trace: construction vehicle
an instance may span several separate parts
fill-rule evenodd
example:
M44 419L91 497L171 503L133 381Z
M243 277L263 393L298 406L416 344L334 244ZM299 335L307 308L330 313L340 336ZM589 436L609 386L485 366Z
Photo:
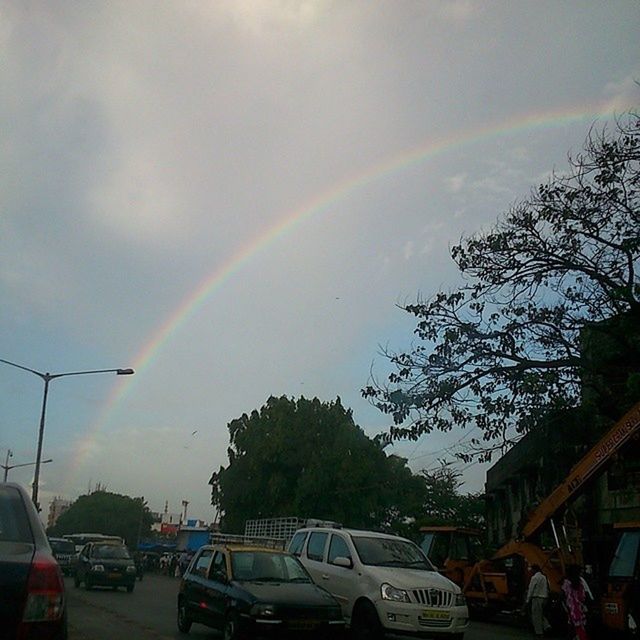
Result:
M615 525L614 527L620 534L616 550L609 568L606 587L602 596L600 611L602 623L605 628L618 632L622 632L634 637L639 635L640 617L640 522Z
M573 468L563 482L530 513L522 526L518 536L504 545L489 559L473 562L471 556L456 558L455 549L448 547L442 564L443 573L455 581L461 581L464 593L471 609L477 612L490 612L502 610L518 610L522 608L533 565L539 565L548 580L552 598L558 601L567 566L574 564L583 565L578 527L570 526L566 518L568 505L604 470L615 454L640 433L640 401L621 418ZM435 535L447 536L451 543L466 530L459 528L441 528L427 527L422 530L424 535L422 547L435 545ZM540 537L546 527L550 529L549 544L541 544Z
M456 526L426 526L420 528L421 536L420 546L441 574L445 576L462 588L471 568L479 561L483 554L482 532L476 529Z

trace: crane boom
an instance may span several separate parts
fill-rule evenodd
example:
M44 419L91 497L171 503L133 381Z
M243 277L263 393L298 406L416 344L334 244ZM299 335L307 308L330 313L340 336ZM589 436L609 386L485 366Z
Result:
M530 516L523 528L521 534L521 540L528 540L591 478L636 434L640 432L640 401L631 408L571 470L567 477L544 501L539 504Z

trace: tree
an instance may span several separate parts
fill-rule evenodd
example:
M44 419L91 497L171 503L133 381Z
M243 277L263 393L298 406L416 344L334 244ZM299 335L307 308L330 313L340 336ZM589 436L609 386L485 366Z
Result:
M481 528L484 523L484 516L485 506L483 493L461 494L460 489L462 485L460 472L454 470L447 466L443 466L433 471L423 471L422 476L426 486L426 500L424 504L424 514L420 519L420 525L454 525L472 528Z
M222 524L225 531L243 533L246 519L289 516L312 517L340 522L357 527L392 527L406 517L419 515L424 501L424 484L408 468L404 459L387 455L379 444L366 436L353 420L351 411L345 409L338 398L335 402L323 403L318 400L278 398L271 397L261 409L231 421L228 426L230 436L229 465L212 474L212 503L223 515Z
M116 535L122 537L130 548L135 547L140 538L150 534L153 518L143 499L102 491L96 491L88 495L80 496L59 518L55 525L48 531L49 535L61 535L81 532L100 533L110 535Z
M568 172L554 175L501 217L492 231L464 238L450 252L466 283L455 291L443 291L403 308L417 318L416 342L407 352L384 351L394 370L385 381L373 380L361 393L394 419L387 438L416 438L435 429L446 431L454 427L478 427L481 437L472 440L472 451L460 455L467 460L475 454L489 460L492 450L508 445L513 435L531 430L549 412L578 406L586 396L596 410L612 418L640 395L640 285L638 274L640 250L640 116L630 113L610 128L592 129L580 155L570 159ZM606 345L604 354L594 357L598 345ZM614 385L610 373L617 372Z

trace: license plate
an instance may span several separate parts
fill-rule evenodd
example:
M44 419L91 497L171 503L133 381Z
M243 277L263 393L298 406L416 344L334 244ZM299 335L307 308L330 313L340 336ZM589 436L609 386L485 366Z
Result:
M116 573L110 573L109 575L108 573L108 578L113 579L118 579L120 576L120 574Z
M450 612L430 609L427 609L422 611L422 616L424 619L437 620L450 620Z
M319 622L314 620L293 620L288 625L290 629L301 630L314 630L319 626Z

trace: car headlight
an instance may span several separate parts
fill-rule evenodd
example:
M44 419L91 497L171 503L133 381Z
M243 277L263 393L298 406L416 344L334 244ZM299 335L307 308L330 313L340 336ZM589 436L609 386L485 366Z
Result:
M275 614L275 607L270 604L255 604L251 609L251 615L256 616L273 617Z
M100 564L96 564L91 567L91 569L92 571L97 572L104 572L104 565Z
M466 606L467 602L465 597L463 593L456 593L458 594L454 594L454 606Z
M390 584L384 583L381 587L381 595L382 599L387 600L398 602L411 602L407 591L400 589L396 588Z
M129 573L134 573L136 572L136 568L135 565L130 565L126 567L126 572Z

